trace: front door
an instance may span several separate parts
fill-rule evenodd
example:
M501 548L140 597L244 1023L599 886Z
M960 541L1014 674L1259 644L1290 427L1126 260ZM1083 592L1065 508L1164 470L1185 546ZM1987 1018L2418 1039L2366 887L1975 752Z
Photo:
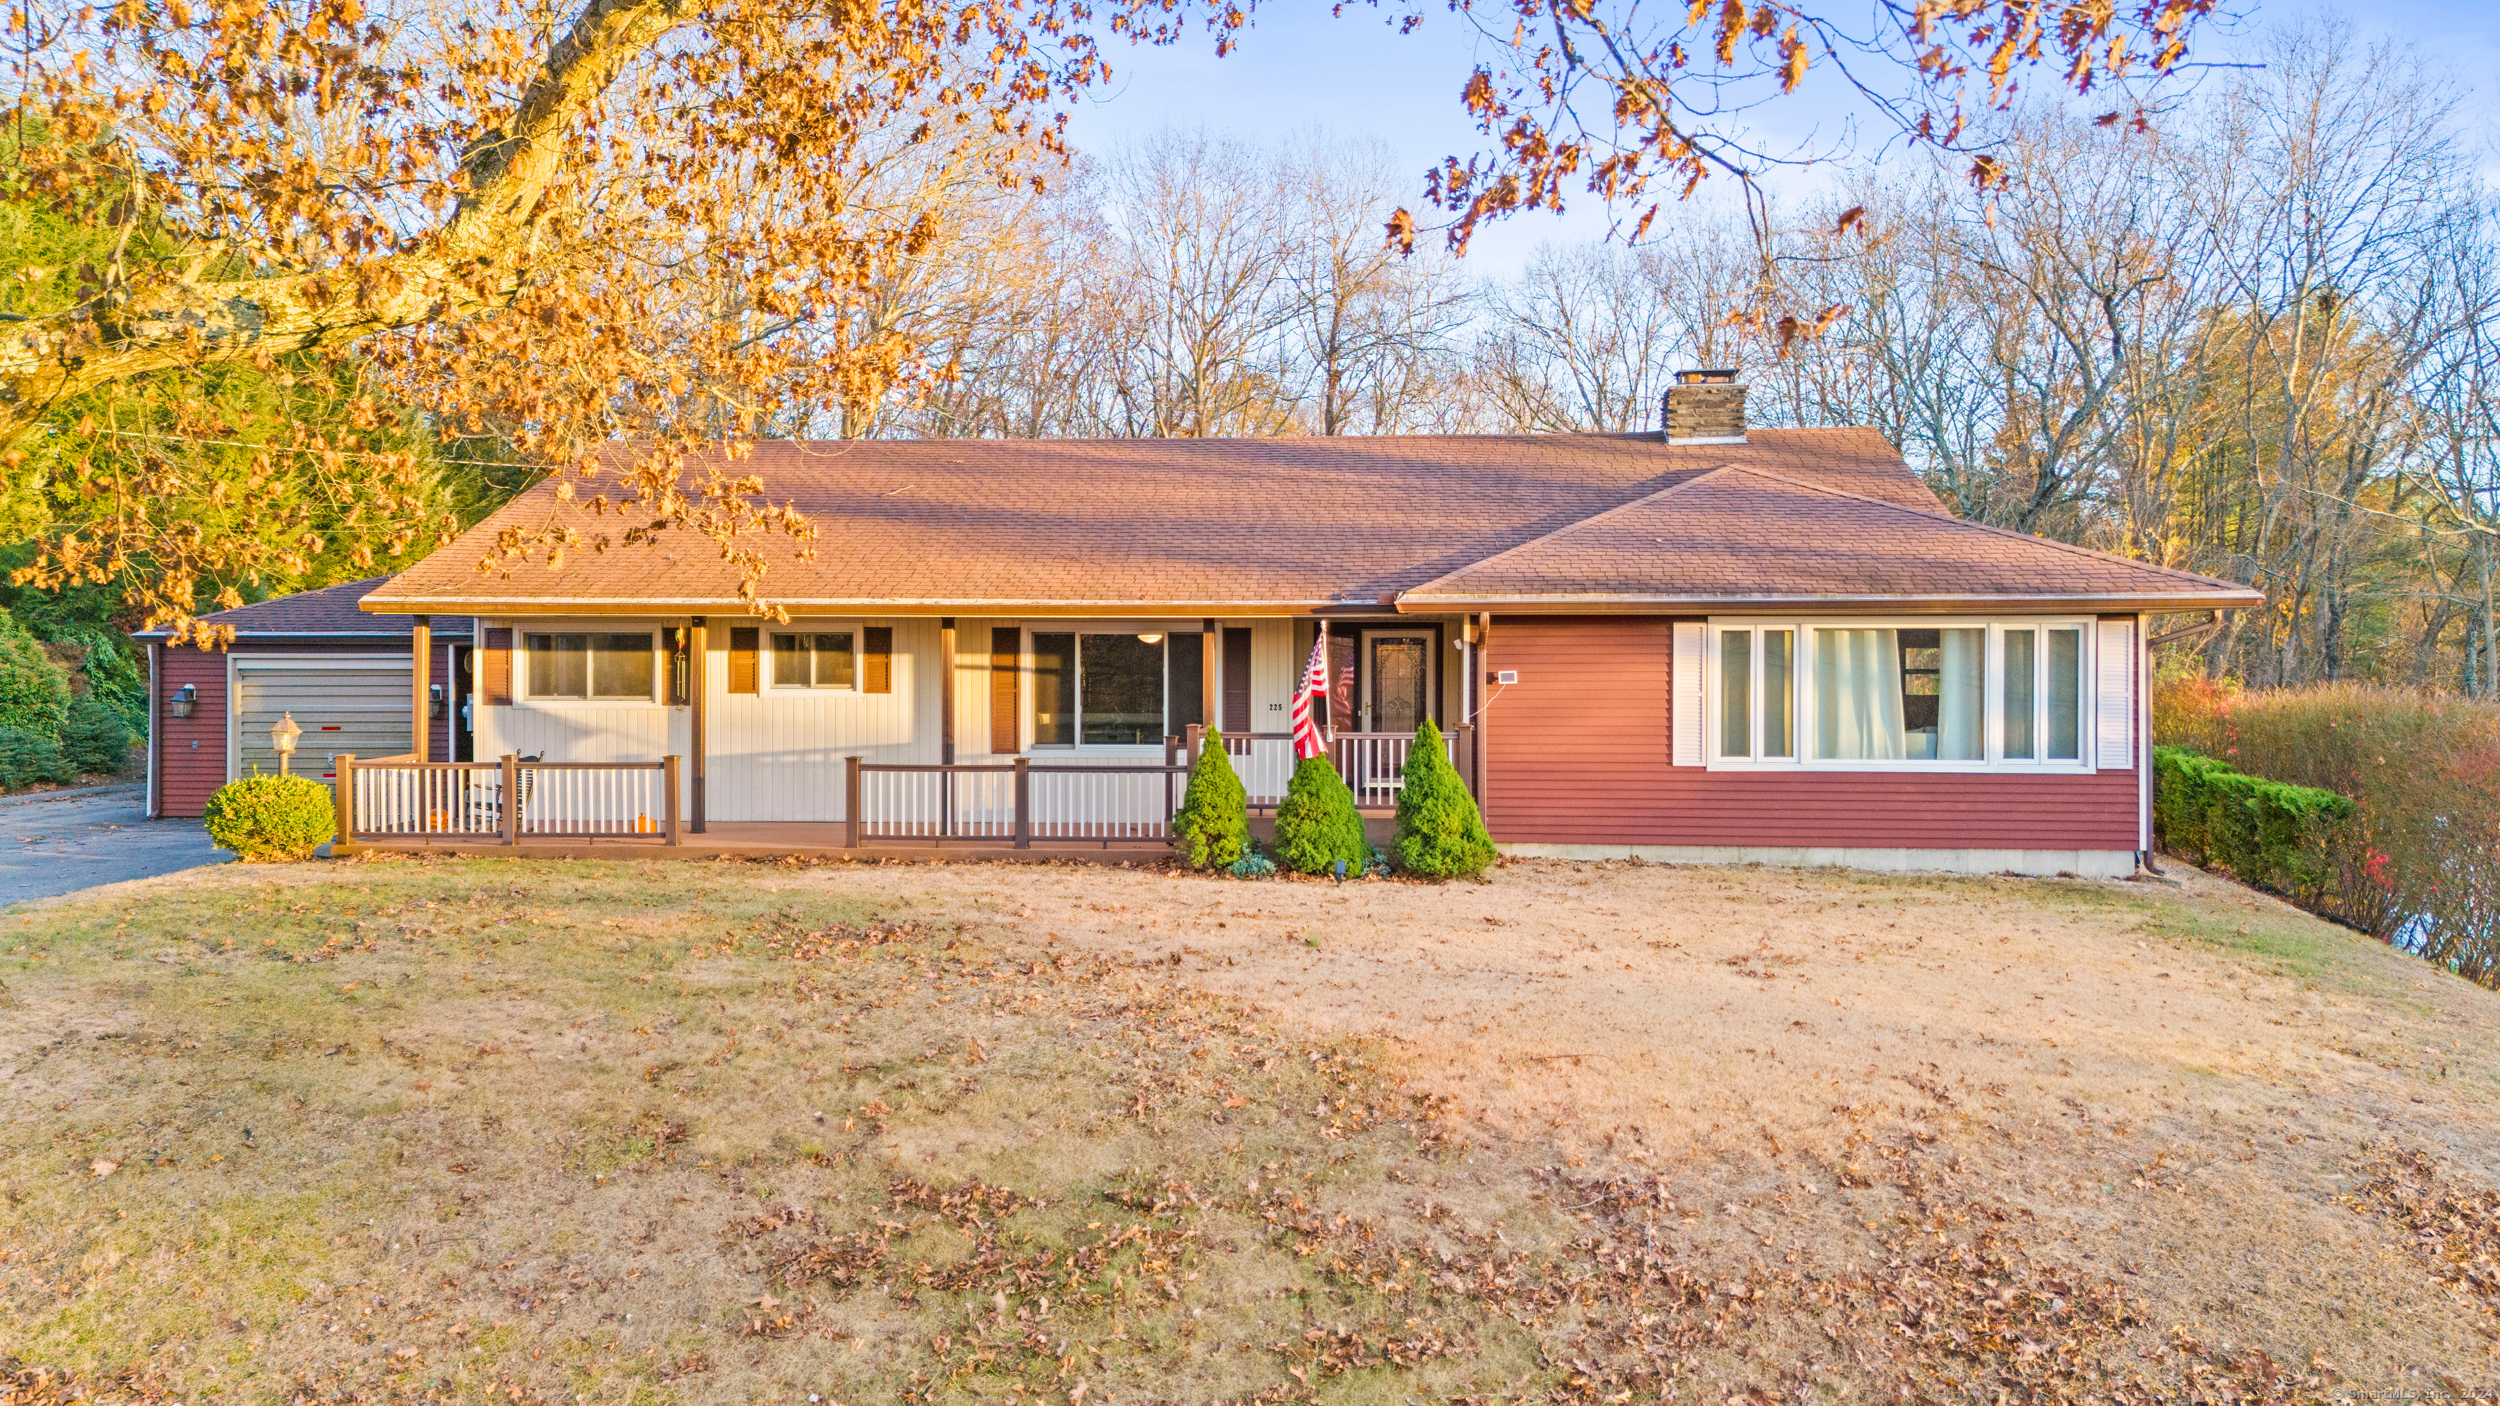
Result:
M1364 632L1364 684L1361 730L1382 733L1413 733L1430 714L1433 635L1429 632L1374 630Z

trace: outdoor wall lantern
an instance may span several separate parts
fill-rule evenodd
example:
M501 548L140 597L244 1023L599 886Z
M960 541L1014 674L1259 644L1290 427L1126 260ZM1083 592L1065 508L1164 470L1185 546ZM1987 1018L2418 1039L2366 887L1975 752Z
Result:
M290 775L290 762L303 730L292 721L291 711L282 714L281 720L271 728L270 738L279 760L281 776Z
M429 716L439 719L447 715L447 704L444 685L438 683L429 685Z
M192 716L197 707L197 690L195 685L185 683L170 695L168 702L171 715L178 718L186 718Z

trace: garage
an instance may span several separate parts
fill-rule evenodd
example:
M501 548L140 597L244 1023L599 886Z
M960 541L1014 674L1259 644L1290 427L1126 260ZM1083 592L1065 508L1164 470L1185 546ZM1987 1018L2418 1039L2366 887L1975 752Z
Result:
M199 817L211 795L232 779L277 772L269 729L289 712L302 731L293 772L323 782L334 780L334 756L395 757L412 752L412 648L416 617L363 612L359 602L387 579L378 577L280 597L205 616L201 623L232 631L225 648L172 643L163 627L135 635L149 650L151 688L148 789L150 817ZM467 617L431 617L427 756L467 761L475 750L467 702L474 628Z
M410 753L410 662L406 659L260 656L235 658L235 735L230 749L235 777L275 773L280 769L269 731L287 713L302 730L294 765L295 773L326 781L334 778L332 758L342 753L371 758Z

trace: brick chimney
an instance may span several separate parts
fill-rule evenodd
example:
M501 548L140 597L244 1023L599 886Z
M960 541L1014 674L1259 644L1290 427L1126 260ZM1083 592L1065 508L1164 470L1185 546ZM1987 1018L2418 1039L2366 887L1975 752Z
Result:
M1677 371L1674 384L1664 393L1663 426L1665 442L1671 445L1726 445L1746 443L1745 387L1737 382L1736 369L1701 369Z

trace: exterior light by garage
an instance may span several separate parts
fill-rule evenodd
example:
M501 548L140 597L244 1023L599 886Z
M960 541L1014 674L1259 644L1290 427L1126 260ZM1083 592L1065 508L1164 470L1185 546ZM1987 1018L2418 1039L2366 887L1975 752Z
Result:
M173 717L184 718L192 716L197 706L197 687L191 684L185 684L173 691L168 700L168 710Z
M296 749L303 729L294 723L289 710L270 730L271 743L278 756L281 776L290 775L291 756Z

